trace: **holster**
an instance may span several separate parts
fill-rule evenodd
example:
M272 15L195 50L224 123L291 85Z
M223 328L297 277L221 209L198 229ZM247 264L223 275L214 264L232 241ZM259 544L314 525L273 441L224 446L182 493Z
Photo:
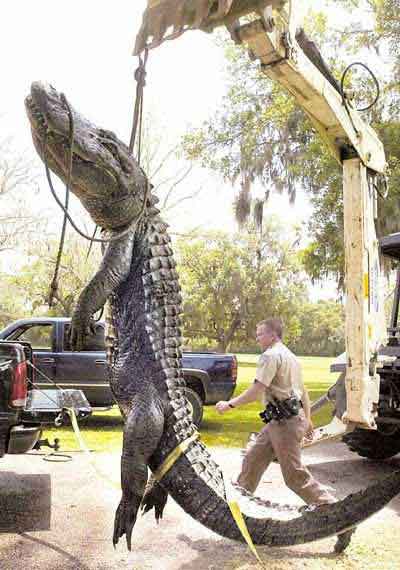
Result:
M298 416L302 403L297 397L293 396L283 401L276 400L267 404L265 410L259 414L260 417L264 423L268 423L273 420L280 421L287 419L294 416Z

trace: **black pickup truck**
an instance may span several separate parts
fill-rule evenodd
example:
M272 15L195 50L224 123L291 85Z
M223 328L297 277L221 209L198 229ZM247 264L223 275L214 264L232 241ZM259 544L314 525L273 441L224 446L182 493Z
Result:
M57 449L59 440L56 439L53 445L46 439L40 439L43 427L47 424L61 425L69 419L67 409L73 409L78 420L88 416L92 410L84 395L80 390L73 389L63 390L41 390L36 388L34 368L30 365L33 361L33 350L29 343L18 340L19 342L0 340L0 458L6 454L21 454L31 450L46 446Z
M76 388L82 390L92 407L108 407L115 404L106 377L106 360L104 344L104 323L96 323L96 334L89 340L83 351L72 352L69 341L70 318L47 317L47 318L28 318L13 322L0 332L0 339L26 341L30 343L33 349L34 362L39 371L36 378L36 385L40 388L50 388L51 384L46 376L63 388ZM203 414L203 405L211 405L220 400L230 399L235 389L237 374L237 361L235 356L228 354L183 352L182 363L186 385L185 394L193 409L193 418L196 424L200 425Z
M40 438L42 427L40 421L36 422L31 419L27 421L24 417L24 410L26 406L33 375L32 369L26 363L33 357L30 345L10 342L0 342L0 458L7 453L13 454L24 453L32 449Z

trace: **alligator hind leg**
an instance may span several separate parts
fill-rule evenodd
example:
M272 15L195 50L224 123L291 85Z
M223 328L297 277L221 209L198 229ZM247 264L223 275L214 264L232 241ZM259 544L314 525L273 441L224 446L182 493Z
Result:
M123 440L123 450L121 460L121 477L122 497L115 516L113 542L114 546L125 533L128 549L131 550L131 538L137 515L143 496L147 480L147 465L149 458L156 448L163 431L164 418L160 408L152 405L135 402L130 413L126 417Z
M155 512L155 516L157 524L162 517L164 509L168 498L168 493L156 479L152 475L147 484L141 506L143 513L144 514L154 508Z

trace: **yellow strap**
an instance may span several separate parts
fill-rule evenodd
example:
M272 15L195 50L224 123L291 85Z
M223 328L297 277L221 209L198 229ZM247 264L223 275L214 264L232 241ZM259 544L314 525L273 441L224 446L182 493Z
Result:
M161 465L153 474L154 478L158 481L160 481L173 465L176 461L186 450L192 442L199 438L199 433L195 432L194 434L182 442L169 454Z
M156 480L160 481L162 478L189 446L194 441L199 437L199 433L197 432L190 437L179 444L167 457L162 464L153 475ZM252 552L262 567L265 568L265 567L256 549L248 530L239 506L236 501L228 501L228 504L234 519L241 533Z
M369 274L367 273L365 273L363 277L363 288L364 298L368 298L369 296Z
M162 464L153 475L156 480L160 481L173 465L176 461L186 450L192 442L199 438L200 433L196 432L194 434L182 442L170 453ZM98 475L110 484L116 489L120 490L120 485L118 485L112 480L101 472L92 458L90 452L83 439L79 428L74 409L70 408L65 408L70 418L73 429L81 450L87 454L90 463ZM248 530L239 506L236 501L227 501L234 519L241 533L252 552L262 567L265 567L256 549Z
M262 568L266 568L260 557L258 553L248 530L244 519L238 503L235 500L227 501L233 517L242 535L249 547L252 552L257 559Z
M76 417L75 410L72 408L64 408L67 412L70 418L74 433L77 440L80 448L87 456L91 465L99 477L108 482L111 486L120 491L121 490L121 486L99 470L94 460L91 455L90 451L86 445L82 437L78 424Z

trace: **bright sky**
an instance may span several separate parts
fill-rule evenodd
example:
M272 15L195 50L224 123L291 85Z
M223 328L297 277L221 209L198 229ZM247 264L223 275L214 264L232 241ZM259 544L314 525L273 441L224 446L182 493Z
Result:
M133 76L137 63L131 54L145 4L144 0L111 3L88 0L84 2L71 0L63 4L48 0L42 0L38 3L21 0L8 1L2 21L0 45L2 55L2 84L0 107L3 127L14 136L15 145L33 153L29 129L22 102L33 80L46 80L65 93L72 104L95 123L115 131L125 142L129 139L135 87ZM214 44L212 36L199 32L190 32L173 42L165 44L150 54L145 101L146 108L151 109L164 132L172 143L177 141L189 125L196 126L209 117L217 107L224 92L223 73L224 53ZM196 224L199 219L199 206L202 211L203 225L231 225L231 199L233 194L230 185L224 185L221 180L211 177L205 200L202 192L200 203L196 205ZM305 202L300 197L296 207L287 212L292 220L296 219ZM210 194L217 200L211 212L209 206ZM283 201L278 200L278 209Z
M46 80L65 93L73 106L97 124L114 131L125 141L129 139L134 99L135 82L133 76L138 61L131 54L145 4L145 0L118 1L111 3L92 0L70 0L62 3L46 0L36 2L25 0L8 0L3 4L0 38L0 47L2 55L2 85L0 97L0 126L8 134L12 134L15 147L34 157L41 172L43 167L33 150L23 102L33 80ZM216 110L224 92L223 53L214 43L212 37L201 32L190 32L150 53L145 100L146 107L151 108L166 138L172 143L177 142L188 126L198 126ZM216 177L203 172L198 175L203 189L196 201L175 210L176 219L169 220L173 232L200 225L205 228L234 228L231 205L233 194L232 188ZM289 206L286 197L272 199L268 210L277 213L288 222L301 222L309 216L310 209L304 196L298 195L295 207ZM40 207L47 203L47 188L43 174L38 182L44 190L41 194ZM54 208L49 198L49 207Z

